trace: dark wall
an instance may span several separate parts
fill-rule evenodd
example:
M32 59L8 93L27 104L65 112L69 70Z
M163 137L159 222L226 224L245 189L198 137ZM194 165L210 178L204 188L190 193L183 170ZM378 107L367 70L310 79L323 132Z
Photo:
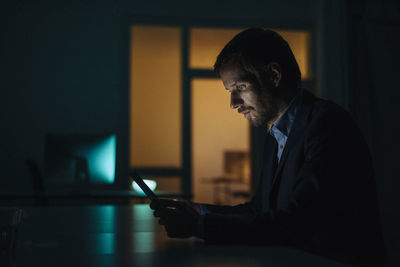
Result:
M120 136L126 135L127 126L125 121L127 117L126 89L123 85L125 62L121 47L121 23L119 18L108 5L94 5L74 2L56 3L52 1L19 1L10 7L10 16L5 31L7 37L2 44L2 59L4 66L1 81L1 89L2 93L0 111L2 115L1 144L1 178L0 185L1 191L31 190L30 178L24 163L25 159L32 158L42 164L44 134L49 132L58 133L68 132L91 133L115 132Z
M399 175L400 171L399 157L400 145L400 128L398 123L400 91L398 79L399 79L400 45L400 2L391 0L381 1L350 1L348 6L349 10L349 86L350 108L366 137L371 149L374 159L381 210L381 216L387 243L393 262L400 265L400 214L399 210L400 196L398 192L400 185Z

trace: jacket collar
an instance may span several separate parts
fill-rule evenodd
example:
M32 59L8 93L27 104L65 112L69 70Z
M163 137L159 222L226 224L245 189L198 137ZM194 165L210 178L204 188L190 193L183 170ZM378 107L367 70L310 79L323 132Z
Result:
M276 177L278 177L282 168L285 163L288 153L294 145L300 138L304 133L305 128L306 128L309 116L312 110L313 103L316 99L314 95L303 88L301 98L301 104L299 110L298 110L291 130L286 144L281 157L279 164L275 173L274 178L273 184L275 185L277 181Z

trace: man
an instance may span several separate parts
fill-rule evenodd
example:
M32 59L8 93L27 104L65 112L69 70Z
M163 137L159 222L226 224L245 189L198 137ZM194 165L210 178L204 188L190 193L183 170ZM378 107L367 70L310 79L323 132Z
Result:
M268 128L264 149L263 166L257 189L251 201L237 206L221 206L200 204L187 201L163 200L160 205L151 206L170 237L185 237L196 236L204 239L206 243L276 245L292 246L349 263L355 264L377 266L384 260L383 241L380 230L376 188L370 154L367 146L357 126L346 111L334 103L316 98L310 93L300 88L301 74L297 63L287 42L274 31L252 28L239 33L222 49L213 68L231 95L231 108L236 109L255 126L263 126Z

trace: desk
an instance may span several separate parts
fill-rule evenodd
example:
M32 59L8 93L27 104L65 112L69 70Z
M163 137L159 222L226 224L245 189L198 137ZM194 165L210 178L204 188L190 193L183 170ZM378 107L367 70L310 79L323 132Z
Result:
M21 224L19 228L16 254L18 266L66 266L70 267L85 266L107 267L114 266L228 266L325 266L347 266L297 250L279 247L220 246L208 246L194 238L188 239L169 239L164 230L153 217L152 213L147 204L138 204L131 206L115 206L33 207L23 208L27 217Z
M90 190L86 189L84 190L64 190L52 191L41 193L27 193L9 192L0 194L0 206L16 206L20 207L22 206L43 205L68 206L77 205L124 205L136 203L146 203L148 200L146 196L130 190ZM157 191L154 192L161 198L171 198L190 199L192 194L184 193L174 193L163 191Z

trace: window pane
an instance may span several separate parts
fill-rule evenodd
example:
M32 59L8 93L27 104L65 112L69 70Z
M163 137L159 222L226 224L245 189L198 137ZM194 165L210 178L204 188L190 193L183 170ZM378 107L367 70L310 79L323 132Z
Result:
M193 189L195 201L206 202L213 202L213 185L211 180L218 177L226 177L239 178L234 176L235 168L226 166L227 156L230 156L229 162L234 162L231 155L248 155L249 149L249 132L250 130L248 121L236 111L231 109L229 105L230 101L230 95L228 91L224 89L222 82L218 79L193 79L191 84L192 88L192 141L193 157L192 159ZM249 184L249 166L247 163L246 170L239 170L238 174L247 177L241 177L244 184ZM236 160L237 163L241 160Z
M243 29L218 29L196 28L192 28L190 34L190 54L189 58L190 62L190 68L207 69L212 69L217 56L224 46L228 42L238 33ZM283 38L287 40L298 62L302 75L303 79L311 79L310 54L309 52L310 48L311 35L308 31L292 30L276 30Z
M181 167L181 32L179 28L173 27L133 26L131 30L131 64L130 117L131 121L130 130L130 167Z
M288 42L294 54L300 68L302 75L302 80L312 79L311 66L310 51L311 39L311 35L308 31L290 30L278 30L277 32Z
M190 49L189 62L190 68L207 69L212 69L216 59L219 53L226 44L228 42L238 33L242 30L238 29L218 29L196 28L192 28L190 31Z

